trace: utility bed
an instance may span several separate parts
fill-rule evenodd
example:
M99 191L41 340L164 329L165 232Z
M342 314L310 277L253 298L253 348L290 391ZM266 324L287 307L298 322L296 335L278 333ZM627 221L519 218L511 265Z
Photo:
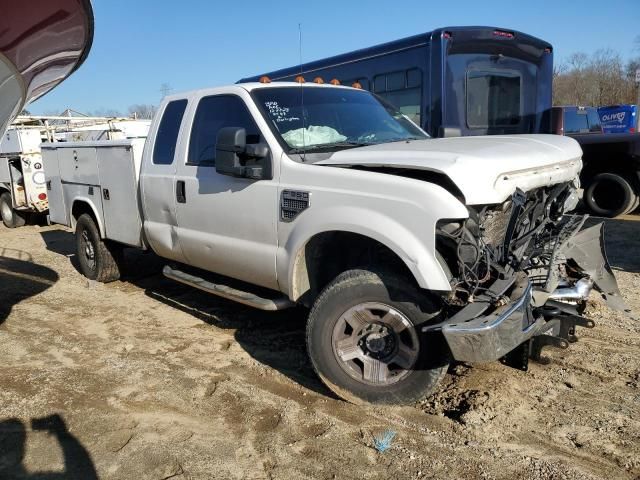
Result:
M58 223L74 228L74 220L70 213L74 210L76 202L83 201L82 209L89 205L96 220L102 237L130 246L143 247L142 220L138 184L141 160L145 139L131 139L131 140L55 143L42 145L42 154L44 161L49 201L49 215L51 223Z

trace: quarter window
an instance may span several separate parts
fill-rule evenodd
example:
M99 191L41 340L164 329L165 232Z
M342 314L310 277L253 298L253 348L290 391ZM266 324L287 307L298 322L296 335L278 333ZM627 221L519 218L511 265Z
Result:
M245 104L239 97L231 95L220 95L201 98L199 103L194 118L190 139L188 159L188 164L203 165L215 165L216 140L219 129L227 127L240 127L245 128L247 136L247 143L259 143L261 139L259 130Z
M153 153L153 163L161 165L169 165L173 163L178 136L182 120L187 104L187 99L173 101L168 103L163 114L156 137Z

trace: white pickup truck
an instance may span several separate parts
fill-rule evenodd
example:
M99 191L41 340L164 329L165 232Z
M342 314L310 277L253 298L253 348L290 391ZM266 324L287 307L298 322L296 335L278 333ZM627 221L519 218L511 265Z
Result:
M616 306L622 305L615 280L604 257L600 225L581 231L585 218L562 215L575 206L582 151L573 139L549 135L498 136L433 139L398 111L366 91L346 87L300 83L246 83L170 96L161 104L146 141L91 142L43 145L51 221L76 229L78 261L85 276L105 283L119 278L123 247L150 249L168 261L163 274L174 280L263 310L278 310L301 304L310 308L307 329L308 352L319 377L337 394L353 402L411 403L433 391L452 361L482 362L499 360L525 370L529 358L539 359L542 346L567 347L575 338L575 326L593 326L593 322L579 315L593 285Z

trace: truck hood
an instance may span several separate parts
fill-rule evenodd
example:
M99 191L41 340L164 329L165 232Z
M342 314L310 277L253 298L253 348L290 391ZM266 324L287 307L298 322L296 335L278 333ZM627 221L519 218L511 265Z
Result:
M449 177L461 191L468 205L493 204L502 203L512 195L517 187L526 191L544 186L570 181L577 177L582 165L581 158L582 152L576 140L564 136L536 134L538 135L485 136L433 139L381 144L339 151L326 160L319 161L315 164L346 167L363 166L374 169L383 167L431 171L441 173Z

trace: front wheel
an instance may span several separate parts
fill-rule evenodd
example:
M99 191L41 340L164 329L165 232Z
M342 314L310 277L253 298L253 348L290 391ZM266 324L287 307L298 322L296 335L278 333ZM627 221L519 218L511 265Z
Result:
M356 403L401 404L413 403L432 393L445 374L449 364L449 355L441 337L428 336L420 331L422 325L437 318L440 313L439 304L408 281L394 275L358 269L344 272L326 287L313 305L307 325L307 348L315 370L323 381L332 391L346 400Z
M107 243L101 239L98 229L92 217L87 214L81 214L77 221L76 228L76 251L81 273L89 279L105 283L114 281L120 278L120 269L119 264L121 263L122 249L115 245Z

